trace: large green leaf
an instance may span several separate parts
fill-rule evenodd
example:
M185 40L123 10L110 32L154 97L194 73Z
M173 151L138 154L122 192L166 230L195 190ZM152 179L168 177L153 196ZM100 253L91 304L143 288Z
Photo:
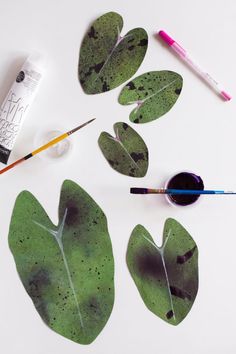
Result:
M163 245L160 247L157 246L148 232L142 225L137 225L133 231L130 238L127 251L127 264L132 277L146 306L152 312L170 324L177 325L186 317L192 306L198 291L198 250L194 241L188 232L174 219L167 219L165 223L163 239Z
M106 324L112 310L114 299L114 263L111 242L108 231L106 217L100 208L90 196L74 182L67 180L62 185L59 208L59 222L57 226L53 224L40 204L30 192L24 191L17 197L12 216L9 233L9 245L14 257L19 275L24 286L44 322L56 332L76 342L83 344L89 344L96 338Z
M175 103L181 93L183 82L182 77L177 73L170 71L153 71L142 74L131 81L122 89L119 98L119 103L123 105L128 105L136 103L137 107L130 113L130 121L137 123L147 123L160 117L169 111Z
M148 167L148 149L145 143L139 134L127 124L122 122L117 122L119 123L114 124L115 138L106 132L102 132L99 138L98 142L104 156L112 168L121 173L133 177L142 177L146 174Z
M119 36L123 26L123 20L121 16L114 12L109 12L100 17L94 22L93 22L85 36L80 49L79 68L78 72L80 82L86 94L92 94L101 93L115 88L129 79L136 73L144 58L147 49L148 41L148 37L146 31L140 27L129 31L124 37Z

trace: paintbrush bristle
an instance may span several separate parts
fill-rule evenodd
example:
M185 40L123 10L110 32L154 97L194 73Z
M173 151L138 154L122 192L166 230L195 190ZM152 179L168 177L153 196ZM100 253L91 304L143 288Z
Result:
M81 125L80 125L77 127L67 132L68 135L70 135L82 128L84 127L96 119L97 118L94 118L86 122Z

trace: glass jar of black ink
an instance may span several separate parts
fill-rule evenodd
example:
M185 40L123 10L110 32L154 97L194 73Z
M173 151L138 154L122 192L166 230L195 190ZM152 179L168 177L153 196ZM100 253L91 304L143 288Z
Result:
M180 172L169 179L166 184L165 188L168 189L175 189L196 190L204 190L204 185L203 181L200 176L190 172ZM196 202L200 196L200 194L193 195L179 194L178 195L166 194L168 201L172 204L180 206L185 206L190 205Z

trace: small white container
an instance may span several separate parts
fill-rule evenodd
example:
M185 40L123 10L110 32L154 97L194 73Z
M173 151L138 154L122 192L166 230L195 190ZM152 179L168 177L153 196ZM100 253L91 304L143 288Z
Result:
M72 149L72 144L71 139L67 138L66 138L54 145L43 151L38 154L38 157L48 161L49 162L55 162L63 160L68 157ZM36 149L52 140L61 135L65 133L66 129L60 128L46 127L45 129L39 130L35 137L34 142L34 149Z

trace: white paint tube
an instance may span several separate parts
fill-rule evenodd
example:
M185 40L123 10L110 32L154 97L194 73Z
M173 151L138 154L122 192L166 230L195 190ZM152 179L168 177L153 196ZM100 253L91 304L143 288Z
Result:
M38 88L42 78L43 66L43 62L42 57L38 54L34 53L27 58L17 76L0 108L0 162L7 164L7 162L14 145L22 124L30 105L34 99Z

